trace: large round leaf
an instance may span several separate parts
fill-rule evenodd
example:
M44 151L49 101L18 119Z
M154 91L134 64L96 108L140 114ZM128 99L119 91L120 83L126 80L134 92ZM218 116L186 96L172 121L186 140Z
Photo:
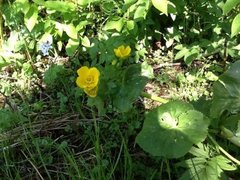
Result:
M193 144L199 143L206 138L208 126L209 122L203 114L198 111L194 110L193 106L187 103L179 101L172 101L157 108L149 112L146 116L142 131L137 135L136 141L144 150L155 156L162 156L168 158L177 158L185 155L189 151Z

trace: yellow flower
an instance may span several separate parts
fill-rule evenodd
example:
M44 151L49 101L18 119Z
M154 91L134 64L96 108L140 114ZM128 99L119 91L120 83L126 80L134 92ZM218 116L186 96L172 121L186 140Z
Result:
M115 55L120 58L123 59L127 58L130 54L131 53L131 49L130 46L126 46L126 47L123 45L119 46L118 48L114 49Z
M91 97L96 97L98 89L98 86L97 86L92 89L84 89L84 92Z
M100 73L98 69L94 67L90 68L86 67L88 66L84 66L80 68L77 71L78 76L76 80L76 84L81 88L85 90L83 91L91 97L95 97L97 93L98 87L97 87L98 85Z

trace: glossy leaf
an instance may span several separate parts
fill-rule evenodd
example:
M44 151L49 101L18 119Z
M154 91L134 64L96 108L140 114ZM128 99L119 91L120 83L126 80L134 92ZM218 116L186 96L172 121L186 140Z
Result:
M66 33L69 37L73 39L77 39L78 37L78 32L76 28L73 24L67 24L69 25L64 25L64 29Z
M233 37L239 33L240 31L240 13L237 15L236 16L233 20L231 27L231 37Z
M107 22L103 28L103 30L115 30L119 32L121 31L124 24L124 22L122 18L121 18L117 20L111 20Z
M128 69L126 69L122 82L122 86L117 93L114 98L113 101L114 106L118 108L118 110L122 112L126 112L130 110L132 107L133 102L136 100L141 93L147 81L147 78L143 76L141 76L141 66L139 65L131 65L133 66L129 66Z
M240 70L239 72L240 66L240 61L237 61L231 65L230 69L220 76L218 81L215 82L213 86L213 100L211 110L211 116L216 117L214 118L220 117L222 113L226 110L231 113L238 113L240 110Z
M223 6L222 8L223 10L223 14L227 14L229 12L240 3L240 1L238 0L227 0Z
M91 43L88 37L86 36L85 36L81 38L81 44L86 47L90 47L91 45Z
M168 0L152 0L152 3L155 8L167 15L168 13Z
M163 13L167 15L169 14L167 13L175 13L176 11L174 4L172 3L168 0L152 0L152 3L154 7Z
M136 8L134 15L134 20L139 19L145 19L146 17L147 12L146 5L147 4L142 3L144 4L139 4L141 5L137 6L137 10Z
M142 131L137 135L136 141L144 150L152 155L157 156L162 156L168 158L178 158L183 156L191 149L192 145L200 142L206 138L208 127L209 122L207 118L203 114L198 111L194 110L193 106L187 103L179 101L173 101L166 104L164 104L149 112L146 116Z

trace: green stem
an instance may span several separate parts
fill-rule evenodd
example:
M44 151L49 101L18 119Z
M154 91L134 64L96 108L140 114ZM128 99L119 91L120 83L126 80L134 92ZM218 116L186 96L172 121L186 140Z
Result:
M236 137L232 131L223 126L221 126L221 135L237 146L240 147L240 142L238 137Z
M165 159L167 160L165 160L167 168L168 179L171 180L171 172L169 164L169 160Z
M229 159L233 162L240 166L240 161L235 158L222 148L213 138L209 133L208 136L208 137L217 148Z
M152 100L157 101L161 103L167 103L169 100L156 96L149 94L145 92L142 92L141 95L142 96Z

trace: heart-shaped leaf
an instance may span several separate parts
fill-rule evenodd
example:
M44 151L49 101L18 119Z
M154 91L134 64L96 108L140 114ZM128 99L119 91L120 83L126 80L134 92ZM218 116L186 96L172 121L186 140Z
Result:
M122 83L122 87L118 90L113 101L114 106L118 108L118 110L122 112L126 112L130 110L132 107L133 102L138 98L147 82L148 78L141 75L141 66L137 64L138 65L132 65L127 68L123 77Z
M220 76L218 81L215 82L213 86L213 100L211 110L211 116L215 118L220 117L222 113L226 110L231 113L236 113L240 111L240 62L239 60L231 65L230 69Z
M198 111L194 110L192 105L184 102L178 101L173 101L166 104L164 104L149 112L146 116L142 131L137 135L136 141L144 150L155 156L162 156L168 158L178 158L185 155L191 148L193 144L199 143L206 138L209 122L207 118L203 114Z

